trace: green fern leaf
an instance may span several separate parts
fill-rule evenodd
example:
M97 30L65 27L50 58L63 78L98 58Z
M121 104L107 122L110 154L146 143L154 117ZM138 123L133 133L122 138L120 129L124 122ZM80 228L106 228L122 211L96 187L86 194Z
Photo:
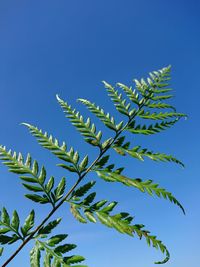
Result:
M73 265L76 263L84 261L86 259L83 257L78 255L68 256L62 255L76 248L76 245L72 244L60 244L61 242L65 240L68 235L66 234L58 234L53 236L46 240L43 239L47 237L46 236L39 236L35 237L35 245L31 251L30 256L31 267L40 266L40 262L42 257L44 258L44 265L42 266L49 267L71 267L69 266L78 267L88 267L84 265ZM55 226L56 221L49 223L48 226L48 230L47 228L42 230L46 233L51 231ZM42 240L38 239L40 237L42 238Z
M86 155L83 159L79 165L79 168L80 172L81 172L85 171L87 166L88 166L88 155Z
M164 153L156 153L145 148L146 149L142 149L141 146L137 146L131 149L127 149L123 147L125 146L117 146L115 143L113 146L113 147L115 151L121 155L126 155L126 153L133 157L138 159L142 161L144 161L144 157L147 157L152 160L157 161L168 162L172 162L180 165L184 168L184 164L179 160L173 156L172 155L168 155ZM125 145L126 148L126 143Z
M92 203L96 195L96 193L94 192L90 194L82 201L82 204L86 205L86 206Z
M126 235L134 236L134 233L138 235L140 239L143 237L145 237L147 244L151 245L156 248L160 250L161 252L166 254L166 256L164 260L160 262L155 262L158 264L167 262L169 259L170 255L165 245L159 240L154 236L150 235L150 232L146 230L143 230L144 225L138 224L132 225L131 223L133 219L134 218L129 215L129 213L123 212L113 215L110 214L116 206L118 204L115 201L110 203L105 206L105 204L108 202L103 200L92 205L84 203L84 201L80 202L76 204L75 203L71 204L75 207L78 206L80 210L80 208L86 209L84 213L87 219L92 222L96 223L96 219L94 215L96 215L96 216L100 222L110 228L113 228L119 232L123 234L128 234ZM86 220L82 216L79 211L79 213L85 222ZM87 214L88 212L89 216L88 218ZM98 204L101 203L101 205ZM104 206L103 208L101 207Z
M160 109L172 109L175 113L176 111L176 110L173 106L166 103L160 102L154 103L156 102L151 102L145 105L145 106L149 107L147 108Z
M129 126L125 129L132 133L134 134L138 134L149 135L155 134L167 129L168 128L172 127L173 125L179 121L179 118L174 119L176 120L167 121L163 121L160 123L152 124L148 126L144 125L143 126L139 125L135 125L136 123L134 120Z
M4 235L0 235L0 244L2 245L14 243L11 241L13 241L13 237L11 236Z
M73 167L72 165L74 172L80 171L79 170L78 165L79 157L79 153L76 151L71 147L68 152L66 149L67 149L66 143L64 141L60 146L58 139L54 138L53 137L52 135L48 135L47 131L43 133L41 129L40 130L36 127L32 125L25 123L22 124L29 128L29 130L32 135L35 136L39 144L43 147L47 149L52 152L55 156L62 160L73 164ZM69 166L65 165L63 166L67 166L66 169ZM70 167L67 169L71 170ZM59 163L58 166L61 166Z
M42 197L42 196L34 194L25 194L25 197L37 203L44 204L45 204L49 203L49 199L45 196Z
M85 141L93 145L93 146L97 146L101 147L100 140L101 137L100 132L96 133L96 128L94 124L91 124L90 118L89 117L85 123L83 117L79 112L78 112L74 109L72 109L70 105L67 105L69 104L58 97L60 96L56 95L57 99L61 107L62 107L67 118L69 118L71 122L84 137Z
M157 264L163 264L169 261L170 257L170 254L168 250L164 244L163 245L162 241L158 240L156 236L150 235L150 232L147 230L145 230L143 229L144 225L141 225L137 224L132 226L133 230L133 232L137 234L140 239L143 237L145 238L147 243L149 246L151 245L157 249L159 249L162 253L166 255L164 260L156 262L154 263Z
M151 180L142 181L141 179L132 179L120 174L118 174L114 172L100 171L96 171L97 175L104 180L110 182L119 182L127 186L131 186L136 188L140 190L142 192L146 192L150 195L153 196L153 194L154 194L159 197L163 197L164 199L168 199L168 200L181 208L184 214L185 214L184 208L183 207L180 203L171 193L167 191L163 188L161 188Z
M140 96L138 92L137 93L136 89L132 90L132 88L125 85L121 83L117 83L117 87L118 86L125 92L127 96L131 101L139 106L140 104Z
M89 221L95 223L96 223L96 219L91 212L86 210L85 212L84 210L84 214Z
M86 184L77 189L78 190L73 191L72 196L73 197L81 197L85 195L95 184L97 182L93 181L91 181Z
M27 189L34 192L43 192L43 189L40 187L27 184L23 184L25 183L21 184Z
M109 113L105 113L103 109L98 106L97 106L89 101L84 99L78 99L78 101L87 106L88 109L94 114L110 129L115 131L116 132L122 128L123 127L123 123L121 123L120 128L117 128L115 121L115 120Z
M83 223L87 223L86 219L82 216L75 204L71 204L71 206L70 210L73 215L79 222Z
M19 216L16 210L14 210L11 221L11 227L17 232L18 232L20 221Z
M40 263L41 253L39 248L39 244L38 246L37 243L36 244L32 250L30 252L30 263L31 267L40 267Z
M23 182L23 186L27 189L34 192L42 192L46 195L43 196L26 194L25 196L31 200L37 202L44 204L49 203L53 206L55 205L54 201L49 193L53 186L53 180L52 176L49 180L46 185L44 184L46 177L46 171L44 166L42 166L40 172L39 169L38 163L35 159L32 164L32 161L30 154L28 154L25 161L21 153L17 154L16 152L11 153L13 152L11 150L7 151L6 147L0 146L0 159L3 160L3 164L7 166L11 172L18 174L21 179L29 183L36 183L37 185L38 186L28 184Z
M108 161L110 156L108 155L105 156L98 160L93 169L103 168Z
M53 247L61 242L65 239L67 239L65 238L69 235L65 234L61 234L53 236L51 238L46 241L48 242L46 242L48 246Z
M29 233L29 231L33 228L34 224L35 216L35 212L33 209L25 220L25 222L23 226L21 227L21 231L24 237L26 237Z
M57 187L54 191L55 199L56 203L63 195L65 190L66 183L66 179L63 177L59 183Z
M76 245L72 244L63 244L65 245L61 245L57 247L56 246L55 252L58 253L65 253L70 251L74 249L75 247L76 249Z
M44 226L41 228L40 229L38 232L38 235L41 235L46 234L44 235L51 233L52 230L61 222L61 218L59 218L55 220L50 222L45 226Z
M154 112L155 113L151 113L148 111L141 110L138 114L138 116L144 119L159 120L163 120L175 117L175 118L186 117L186 115L181 113L171 112L167 112L161 113L163 112L158 113Z
M6 208L3 208L1 213L0 211L0 215L1 217L0 220L0 243L3 244L11 244L21 239L22 240L24 240L24 236L22 230L22 236L20 232L19 233L20 220L19 216L16 210L14 210L12 215L11 220ZM12 235L11 236L5 235L7 233L12 233ZM22 226L21 229L23 228Z
M85 258L81 256L77 255L73 255L75 256L68 257L66 260L66 263L69 264L73 264L81 262L85 260Z
M4 207L3 207L1 215L1 220L3 224L10 225L10 217L8 213L6 208Z
M124 115L126 115L129 119L130 117L130 103L127 104L125 99L122 98L122 94L119 94L117 90L113 89L115 88L111 86L111 85L104 81L103 80L104 85L108 92L109 96L110 96L112 101L113 101L115 106L118 111Z
M156 96L149 98L154 101L166 100L171 98L174 96L172 95L160 95Z

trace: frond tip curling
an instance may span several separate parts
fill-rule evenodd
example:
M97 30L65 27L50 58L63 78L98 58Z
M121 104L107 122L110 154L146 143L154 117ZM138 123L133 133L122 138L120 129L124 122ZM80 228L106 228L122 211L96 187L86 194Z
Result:
M150 232L144 229L144 225L140 224L132 224L133 218L129 213L125 212L121 212L113 215L112 212L114 210L118 203L115 201L108 203L108 200L103 200L93 203L95 196L94 192L85 197L86 189L84 194L80 194L84 197L82 200L75 195L69 200L71 208L71 212L75 218L75 219L84 224L88 222L96 223L98 219L98 221L107 227L112 228L116 230L122 234L126 234L132 237L137 235L140 239L144 238L149 246L151 245L157 249L159 249L162 253L166 255L165 260L154 263L159 264L165 263L169 260L170 256L169 252L164 244L159 240L158 240L156 236L150 234ZM83 188L89 188L93 187L89 183L80 188L82 188L79 192L84 192Z

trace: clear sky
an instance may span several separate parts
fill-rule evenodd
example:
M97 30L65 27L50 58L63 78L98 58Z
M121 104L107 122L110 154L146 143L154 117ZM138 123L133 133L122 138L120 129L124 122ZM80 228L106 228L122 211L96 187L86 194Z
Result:
M33 157L46 165L49 175L53 174L59 179L66 172L54 166L58 161L47 151L42 149L20 123L26 121L38 126L78 149L82 155L89 152L91 160L96 154L95 149L84 143L76 131L64 117L55 99L56 93L77 107L76 99L80 97L90 99L116 114L100 81L105 80L111 83L122 82L130 85L133 78L145 77L150 71L172 64L172 84L176 97L172 101L179 111L188 114L189 120L182 120L173 128L163 133L151 137L134 139L135 145L143 145L153 150L175 155L187 165L185 169L166 163L156 163L146 160L144 164L132 159L122 159L115 155L113 159L118 165L127 165L127 174L131 177L140 177L154 180L169 190L179 199L186 209L186 216L175 206L169 202L150 197L130 188L106 183L97 179L98 199L119 200L119 211L128 211L135 216L135 222L144 224L166 244L171 252L171 261L165 265L171 267L199 267L199 225L200 221L199 204L199 147L199 104L200 92L199 88L200 36L200 4L198 0L171 0L167 1L151 0L106 0L97 1L87 0L83 1L53 0L34 1L20 0L0 0L0 94L1 106L0 119L1 123L0 142L8 147L24 153L30 152ZM144 241L124 236L101 225L81 225L74 220L65 205L56 215L65 217L60 230L69 234L69 241L78 244L76 252L86 257L88 266L93 267L154 267L153 261L162 259L161 253L147 246ZM33 207L37 210L38 222L49 209L39 206L23 198L25 191L16 175L8 173L6 168L2 164L0 168L1 190L1 206L5 205L11 213L16 207L23 219ZM26 249L9 265L13 267L28 267L28 250ZM74 180L73 174L66 174L69 186ZM12 249L7 247L5 258L11 253ZM89 115L84 108L80 108L85 116ZM90 175L88 179L96 179L96 177ZM100 129L103 124L97 123Z

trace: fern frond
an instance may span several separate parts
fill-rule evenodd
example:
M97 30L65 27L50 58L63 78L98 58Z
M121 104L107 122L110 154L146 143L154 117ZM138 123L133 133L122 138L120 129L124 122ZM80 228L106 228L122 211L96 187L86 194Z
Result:
M165 260L154 263L159 264L165 263L169 260L170 256L169 252L164 244L154 236L150 235L150 232L146 230L143 230L144 225L137 225L139 224L132 225L130 224L133 218L131 217L130 217L129 213L121 213L113 215L111 215L107 212L97 211L99 212L96 212L97 216L101 223L111 228L115 228L118 232L132 236L135 234L137 234L139 238L145 237L147 244L152 246L158 249L164 254L166 254Z
M169 67L165 67L158 71L154 71L149 73L151 79L152 80L148 79L149 85L154 85L153 87L157 89L162 88L160 89L161 91L163 87L167 87L169 85L169 81L171 78L170 71L171 73L171 66L167 66Z
M154 103L156 102L150 102L145 105L146 106L149 108L158 109L172 109L175 113L176 111L176 110L172 105L162 102L158 101L160 102Z
M141 148L141 146L137 146L131 149L129 149L129 143L127 143L124 145L119 146L116 142L113 146L114 150L121 155L126 155L126 153L133 157L138 159L142 161L144 161L144 157L147 157L152 160L157 161L168 162L172 162L180 165L184 168L184 164L179 160L173 156L172 155L168 155L164 153L156 153L145 148L146 149Z
M0 213L0 244L4 245L5 244L11 244L19 240L20 240L24 241L25 237L26 237L30 234L29 230L30 231L34 225L34 216L35 214L33 209L26 219L23 225L23 226L20 227L20 219L17 211L15 209L11 217L6 209L4 207Z
M110 129L115 131L116 132L122 128L123 126L123 122L121 122L118 124L116 124L114 117L109 114L110 113L105 113L103 109L98 106L95 105L95 103L91 103L90 101L83 99L78 99L78 101L85 105L90 111L94 114Z
M167 129L168 128L172 127L173 125L179 121L179 118L176 118L176 119L169 121L163 121L159 123L148 125L150 126L144 125L136 125L136 122L134 121L130 124L127 126L125 130L127 130L132 133L134 134L138 134L149 135L155 134Z
M85 260L85 258L81 256L77 255L69 256L65 256L66 253L76 248L76 245L72 244L59 244L62 242L66 239L68 235L64 234L58 234L54 236L53 236L46 240L44 240L42 236L37 237L35 241L35 245L31 251L30 252L30 261L31 267L38 267L43 266L42 264L41 266L41 259L43 256L44 260L44 265L45 267L49 267L53 266L58 267L71 267L69 266L78 267L88 267L84 265L73 265L79 263Z
M11 244L19 240L23 240L23 238L19 231L19 227L20 221L19 216L16 210L14 210L11 219L5 207L3 207L2 211L0 214L0 244L3 245L7 244ZM7 235L8 233L12 235Z
M50 203L54 208L57 199L52 191L54 184L54 177L50 177L46 182L46 170L43 165L39 171L39 166L36 160L32 161L30 154L27 155L25 160L21 153L12 152L11 150L7 151L5 146L0 146L0 159L4 161L2 163L8 167L9 171L19 175L20 179L23 181L22 185L30 191L44 193L43 195L31 194L24 195L29 199L35 202L40 202L38 203L45 204ZM32 185L36 183L38 185Z
M69 170L76 172L81 172L85 170L87 166L87 164L86 164L83 169L83 163L79 165L79 153L72 148L72 146L67 152L67 146L65 142L63 142L60 145L58 139L54 138L46 132L44 132L36 127L27 123L21 123L24 125L28 128L30 132L37 140L40 145L45 148L52 152L56 157L66 162L73 164L69 166L68 170L71 171ZM66 168L68 167L65 165L59 164L57 165Z
M162 242L163 241L158 240L156 236L150 235L150 232L148 230L144 230L144 225L136 224L137 225L133 225L133 229L136 234L137 234L140 239L143 237L145 238L147 243L149 246L151 245L157 249L158 249L163 253L165 253L165 259L161 261L155 262L155 264L163 264L169 261L170 257L170 254L167 248Z
M129 99L134 103L138 105L140 104L140 96L138 92L137 93L136 89L133 90L132 88L125 85L121 83L117 83L117 87L118 85L126 94Z
M96 133L96 128L94 124L91 124L90 118L87 119L85 123L83 117L78 111L77 112L74 108L73 110L70 105L67 105L69 104L58 97L60 96L56 95L57 99L61 107L62 107L67 118L69 118L71 122L84 137L85 141L89 143L94 146L98 146L101 147L101 143L100 142L102 134L101 131L97 132Z
M149 76L146 81L143 79L140 80L134 79L134 81L136 85L137 90L144 96L148 93L151 92L150 96L149 94L149 99L156 100L154 101L166 99L173 97L171 95L167 96L157 96L154 95L166 93L171 91L173 89L167 88L169 85L169 80L171 79L170 74L171 67L169 65L168 67L162 68L162 69L158 71L154 71L150 73L149 74L150 78Z
M164 189L165 188L160 188L158 184L155 183L151 180L142 181L141 179L132 179L125 176L121 174L114 172L110 172L102 170L98 170L100 171L96 171L97 175L104 180L108 182L119 182L127 186L132 186L138 189L142 192L147 192L151 197L154 194L159 197L163 197L164 199L168 199L168 200L181 208L184 214L185 214L184 208L183 207L180 203L172 194Z
M159 120L163 120L176 117L174 118L186 117L186 115L181 113L171 112L167 112L161 113L163 112L157 113L158 112L151 113L148 111L141 110L138 114L138 116L144 119Z
M118 112L128 117L127 121L116 123L114 117L107 113L99 106L85 99L77 99L83 104L110 129L114 131L114 135L102 141L102 132L96 130L95 124L91 122L90 118L84 119L80 113L57 95L58 102L69 120L81 134L86 142L100 149L99 154L89 165L89 159L87 154L81 160L79 152L74 150L73 147L67 149L67 145L47 133L28 123L23 123L37 140L40 145L49 150L58 158L64 162L57 164L61 167L77 174L79 178L65 194L66 180L64 176L55 187L55 178L51 175L47 180L47 174L44 166L40 166L36 160L33 161L29 154L24 158L21 153L17 153L0 146L0 158L10 171L19 175L25 189L32 193L24 195L30 200L43 204L50 203L53 207L38 226L34 227L35 221L35 212L32 210L21 227L19 215L15 210L11 216L4 207L0 213L0 245L9 245L19 240L23 242L3 265L7 265L30 240L35 240L35 245L30 253L30 267L38 267L42 266L49 267L87 267L81 264L84 258L78 255L67 256L64 254L75 248L77 245L61 243L67 238L67 234L58 234L50 237L52 231L60 224L61 218L48 222L49 218L65 203L69 202L71 214L81 223L99 222L121 233L133 237L137 236L146 240L147 244L159 249L166 256L164 260L155 263L160 264L169 261L170 255L165 245L155 236L145 229L143 224L132 224L133 218L128 212L115 213L115 207L119 204L115 201L109 202L105 199L96 202L96 192L88 192L95 186L95 181L91 181L79 187L78 186L85 176L93 170L100 178L108 182L117 182L129 187L133 187L144 193L168 200L179 207L185 213L183 206L172 194L151 180L133 179L123 175L124 168L116 168L114 164L109 164L108 148L112 148L119 154L124 156L129 155L142 161L146 158L156 161L171 162L184 166L182 162L171 155L156 153L140 146L131 147L131 142L127 142L123 132L128 131L132 133L148 135L160 132L172 126L181 118L186 117L183 113L178 113L172 105L168 104L167 100L173 97L169 83L171 66L151 72L146 79L135 80L135 89L118 82L115 87L103 81L108 93ZM146 125L136 124L137 119L158 120L162 121L154 124L147 123ZM4 249L0 247L0 257Z
M105 200L92 204L94 205L89 204L85 204L84 199L82 202L76 203L71 203L71 207L76 210L77 214L73 214L77 220L83 223L87 223L87 219L91 222L96 223L97 219L103 224L110 228L113 228L122 234L126 234L133 237L136 233L139 238L145 237L147 244L152 246L160 250L164 255L165 252L166 256L164 260L160 262L155 263L166 263L169 259L170 255L165 245L159 240L154 236L150 235L150 232L146 230L143 230L144 225L138 224L134 224L136 225L131 224L133 217L129 213L125 212L118 213L113 215L109 214L113 211L117 204L117 202L113 202L109 203ZM84 215L81 214L82 209ZM77 216L78 213L78 218Z
M109 96L110 96L112 101L113 101L115 106L118 111L124 115L126 115L129 119L130 117L130 103L127 104L127 100L122 98L122 94L118 93L118 91L114 89L111 85L104 81L103 80L104 85L108 92Z

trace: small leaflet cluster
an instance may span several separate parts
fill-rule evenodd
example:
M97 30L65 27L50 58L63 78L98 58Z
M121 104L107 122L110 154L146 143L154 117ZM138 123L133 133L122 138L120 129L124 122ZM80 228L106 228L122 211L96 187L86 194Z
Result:
M79 163L80 157L79 152L74 150L72 146L67 152L67 147L65 142L62 142L62 145L60 145L58 139L54 138L52 135L48 135L47 131L43 133L41 129L40 130L36 127L32 125L25 123L23 123L30 131L32 135L36 137L39 144L43 147L49 150L57 157L62 160L66 162L65 164L56 164L59 166L70 171L71 172L76 172L80 174L86 170L88 163L88 155L84 156L84 158Z
M23 181L23 185L27 190L41 194L26 194L25 196L31 200L35 202L39 202L41 204L50 204L54 207L57 202L62 198L65 189L66 181L64 177L63 177L58 184L58 186L54 189L55 178L52 176L46 181L47 176L45 167L43 165L39 171L39 166L36 160L33 161L29 153L24 161L24 159L21 153L12 152L11 150L7 151L5 147L0 146L0 159L3 160L3 164L9 168L9 171L20 175L19 177Z
M174 157L175 156L164 154L166 153L156 153L145 148L141 148L141 146L136 146L130 149L130 142L128 142L124 143L125 138L126 137L122 136L115 141L112 147L117 153L124 156L127 154L142 161L144 161L144 157L146 157L152 160L156 161L169 162L173 162L182 166L183 168L184 166L184 164L179 160Z
M44 227L39 230L38 234L35 238L35 245L30 252L30 263L31 267L41 267L41 262L43 259L43 266L48 267L67 267L71 266L76 267L86 267L88 266L78 264L85 260L85 258L79 255L75 255L67 256L65 254L72 250L76 248L75 244L62 243L67 238L68 234L60 234L54 235L47 239L47 235L51 234L52 230L57 227L61 220L61 218L55 220L50 222Z
M113 116L98 105L85 99L77 99L92 113L112 132L112 136L104 141L103 136L103 131L99 130L90 118L85 119L80 113L57 95L57 99L66 116L80 133L88 144L98 148L100 154L91 163L88 154L81 157L79 152L72 147L68 147L65 142L61 142L52 135L29 123L23 123L43 148L47 149L61 161L56 165L72 173L76 173L78 178L73 188L66 191L66 178L57 179L52 176L47 178L46 168L31 158L30 154L24 157L19 153L7 150L5 146L0 146L0 160L8 167L9 171L19 175L25 189L32 193L24 195L25 197L39 204L50 204L52 209L42 224L34 229L35 211L32 210L21 227L18 212L14 211L11 218L5 208L2 209L0 223L0 257L3 253L4 245L9 245L17 241L25 242L30 239L36 243L30 253L30 261L31 267L67 267L71 266L78 267L86 267L79 264L85 259L79 255L66 256L65 254L75 248L75 244L62 244L67 237L66 233L49 236L52 230L58 226L61 220L60 218L47 223L47 219L51 217L59 207L65 203L69 203L71 212L80 223L99 222L106 226L114 229L121 233L145 239L148 244L158 249L165 255L165 259L155 263L160 264L168 261L170 257L169 251L163 243L155 236L145 229L143 224L133 224L133 216L126 212L115 213L114 211L118 203L114 201L102 200L95 202L96 192L86 193L96 184L93 180L78 188L77 186L89 172L94 172L100 178L107 182L117 182L129 187L133 187L151 196L163 197L181 208L185 212L183 207L177 199L169 192L150 179L130 178L123 174L124 167L116 167L110 162L110 155L106 154L109 149L113 149L120 155L124 156L128 155L136 159L143 161L148 158L154 161L167 162L172 162L184 167L183 163L175 157L164 153L154 152L137 144L132 145L138 134L145 135L157 134L175 125L185 114L176 112L176 108L167 102L173 96L169 87L170 73L170 66L157 71L151 72L148 79L134 80L134 88L118 82L115 87L104 81L104 85L112 102L120 116L124 116L124 120L117 121ZM128 140L127 132L134 134L134 140Z
M6 208L4 207L0 213L0 244L2 245L15 243L17 241L22 240L22 241L31 234L31 229L33 228L34 224L35 213L33 209L25 220L24 224L20 227L20 219L18 214L16 210L13 211L12 217L11 218ZM1 248L1 255L3 251L3 248Z

